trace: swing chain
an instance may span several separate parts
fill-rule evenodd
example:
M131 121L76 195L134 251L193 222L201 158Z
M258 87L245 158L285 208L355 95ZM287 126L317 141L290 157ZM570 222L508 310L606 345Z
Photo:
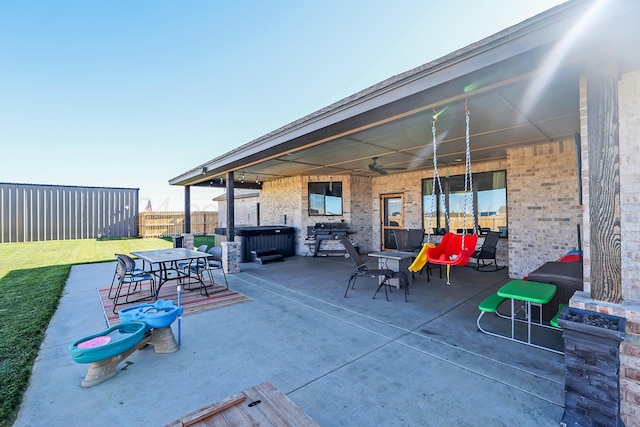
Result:
M433 224L433 214L436 208L436 183L437 183L439 194L444 194L442 188L438 167L437 158L437 149L436 128L437 114L432 122L433 155L433 163L434 175L432 187L431 207L429 215L429 227L427 231L427 242L430 242L431 231ZM448 210L444 208L447 230L450 226L450 220Z
M467 227L467 205L469 196L473 194L473 183L471 167L470 138L470 117L467 98L465 102L465 120L466 124L465 141L466 146L465 161L464 205L462 250L463 250ZM436 184L440 195L444 194L441 183L440 176L438 169L437 152L436 124L439 113L437 113L432 121L433 157L433 163L434 175L432 187L431 209L429 215L429 227L427 231L427 240L429 243L433 224L433 214L436 208ZM475 208L472 200L471 202L471 213L473 220L473 226L474 234L477 230ZM448 209L444 208L447 231L450 229L450 218Z
M465 192L464 203L463 230L462 249L464 250L466 232L467 210L467 201L470 194L473 190L473 186L471 166L470 143L470 116L468 106L468 99L465 103L465 119L466 123L465 142L466 146L465 165L465 186L464 190ZM474 204L472 199L471 204L471 213L474 225L473 229L475 234L477 228Z
M471 166L470 134L470 115L468 107L468 99L465 103L466 130L466 168L468 171L469 183L469 187L468 189L472 196L473 194L473 176ZM474 234L477 230L477 224L476 222L475 207L472 199L471 204L471 213L473 220L473 226Z

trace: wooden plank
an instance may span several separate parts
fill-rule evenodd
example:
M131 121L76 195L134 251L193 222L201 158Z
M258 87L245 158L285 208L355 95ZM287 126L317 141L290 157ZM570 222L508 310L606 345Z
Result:
M166 427L180 427L193 426L199 421L223 411L240 403L245 400L245 395L239 394L227 398L219 402L199 409L171 423Z
M254 406L245 405L245 411L250 415L252 419L260 420L261 425L288 427L292 426L288 421L286 416L273 402L271 398L260 391L258 387L253 387L244 392L247 397L247 402L250 402Z
M250 402L246 401L242 403L233 407L231 407L220 413L214 416L218 421L222 420L226 423L224 425L221 421L219 424L215 424L213 427L221 426L236 427L252 426L261 424L253 422L247 416L243 408Z
M254 387L260 391L262 395L271 400L273 406L279 409L285 416L288 422L287 425L296 426L307 426L309 427L320 426L312 419L300 408L284 394L269 382L266 382Z
M265 382L219 402L200 409L173 422L165 427L239 427L248 426L307 427L320 427L317 423L313 420L272 384Z

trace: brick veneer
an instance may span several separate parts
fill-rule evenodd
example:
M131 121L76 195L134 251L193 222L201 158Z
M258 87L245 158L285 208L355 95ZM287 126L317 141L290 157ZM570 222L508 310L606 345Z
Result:
M576 170L576 142L572 139L507 150L507 185L510 274L511 278L521 278L545 263L559 258L578 246L577 235L577 225L582 223L582 208L579 204L578 191L578 180Z
M240 242L227 242L221 242L222 252L222 263L223 269L226 274L231 274L240 272Z
M234 223L236 227L243 226L258 226L258 207L260 203L260 195L254 190L234 189ZM218 227L226 227L227 221L226 198L223 200L218 200L218 207L219 211L218 216Z

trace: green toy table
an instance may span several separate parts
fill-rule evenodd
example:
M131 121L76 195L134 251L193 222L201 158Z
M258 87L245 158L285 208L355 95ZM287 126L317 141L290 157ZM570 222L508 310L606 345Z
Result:
M497 295L503 298L507 298L511 300L511 340L518 341L532 346L559 353L563 353L531 342L531 325L547 327L542 323L542 305L549 303L556 293L557 287L552 284L523 280L511 280L504 285L497 291ZM525 303L527 330L527 338L526 342L515 337L515 325L516 319L515 300L523 301ZM532 324L531 307L533 305L539 306L540 318L538 322Z

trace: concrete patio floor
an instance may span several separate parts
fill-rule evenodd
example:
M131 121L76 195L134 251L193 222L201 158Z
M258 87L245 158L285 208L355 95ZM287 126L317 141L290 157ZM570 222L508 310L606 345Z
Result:
M174 354L155 354L151 346L136 352L119 365L118 375L102 384L86 389L79 386L89 366L73 362L68 347L75 340L107 328L95 287L109 285L116 264L107 263L73 266L59 307L48 328L15 426L119 426L164 425L186 414L265 381L269 380L321 426L557 426L562 418L564 401L564 356L480 333L477 329L478 303L508 280L507 269L483 274L466 267L453 268L451 286L443 279L416 275L407 304L402 291L393 290L387 302L382 292L373 300L376 279L360 278L345 299L343 295L353 263L344 257L291 257L280 263L261 265L251 263L241 264L242 272L228 276L230 287L254 299L249 302L182 318L181 349ZM560 331L549 331L538 337L561 351L563 345ZM505 321L490 315L486 323L502 329Z

